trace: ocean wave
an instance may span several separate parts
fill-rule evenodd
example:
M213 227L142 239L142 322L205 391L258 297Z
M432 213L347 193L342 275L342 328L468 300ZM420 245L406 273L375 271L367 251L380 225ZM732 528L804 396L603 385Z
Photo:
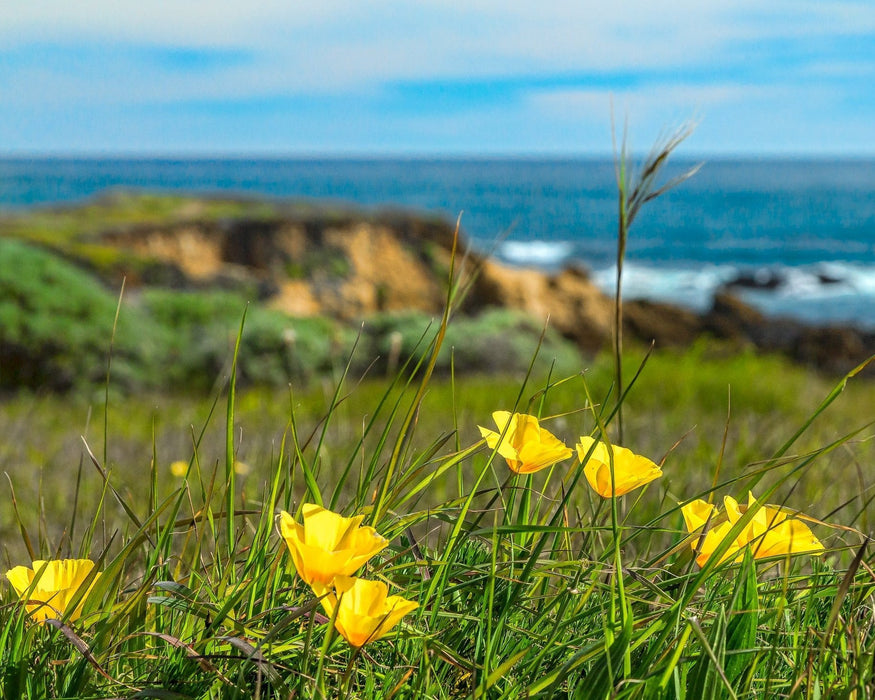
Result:
M710 308L715 292L738 274L738 269L730 265L704 265L696 268L686 267L650 266L627 262L624 266L623 281L623 294L625 299L645 299L675 304L701 312ZM613 294L616 280L616 266L593 270L592 280L607 294Z
M852 324L867 328L875 328L875 267L851 263L830 262L798 267L782 266L747 267L731 265L704 265L697 268L647 265L628 263L624 266L623 293L625 299L644 299L675 304L699 312L706 312L712 306L714 295L726 287L743 300L768 315L789 317L815 324ZM593 270L592 279L607 294L613 294L616 280L616 266Z
M501 259L516 265L529 265L541 267L556 267L567 261L574 247L571 242L561 241L554 242L538 241L507 241L499 247L498 254Z

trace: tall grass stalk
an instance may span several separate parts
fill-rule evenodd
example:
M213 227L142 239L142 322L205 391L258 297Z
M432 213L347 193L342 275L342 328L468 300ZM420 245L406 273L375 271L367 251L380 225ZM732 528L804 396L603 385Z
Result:
M690 121L657 141L637 171L632 165L628 151L627 132L625 124L618 151L615 127L612 119L612 133L615 157L615 171L618 193L617 251L614 308L614 349L616 388L618 398L623 394L622 360L623 354L623 325L622 280L629 230L643 206L690 178L700 169L701 163L664 182L660 183L660 176L671 155L693 132L695 125ZM623 429L622 402L618 399L617 403L620 408L617 421L618 442L623 443Z

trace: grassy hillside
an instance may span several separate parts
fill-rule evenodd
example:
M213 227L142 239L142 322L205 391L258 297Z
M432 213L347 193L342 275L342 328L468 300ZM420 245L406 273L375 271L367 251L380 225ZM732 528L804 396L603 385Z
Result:
M110 290L86 270L44 249L13 239L0 239L0 393L22 389L88 392L100 387L106 375L110 346L113 351L114 391L166 390L185 386L188 391L206 392L230 364L237 323L246 310L247 321L242 339L238 377L241 386L284 386L291 382L308 381L342 367L355 345L352 368L360 373L375 363L378 370L414 355L433 319L422 313L382 313L364 318L364 326L322 318L294 318L264 306L242 292L217 289L189 290L150 287L122 292ZM450 340L439 361L438 372L447 373L453 361L458 371L514 371L524 369L542 328L521 313L498 309L473 318L462 318L450 329ZM575 346L549 330L545 339L545 364L557 360L563 371L573 371L580 360ZM451 346L458 347L452 360Z

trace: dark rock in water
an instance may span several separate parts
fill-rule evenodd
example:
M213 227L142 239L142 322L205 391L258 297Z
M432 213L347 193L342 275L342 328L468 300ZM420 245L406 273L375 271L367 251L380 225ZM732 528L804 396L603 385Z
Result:
M839 284L845 282L845 280L841 278L822 272L818 272L816 276L819 282L824 285Z
M827 372L844 374L852 370L875 353L875 335L849 326L835 326L815 327L793 319L768 317L727 292L716 294L711 310L702 317L704 330L717 337L748 345L767 352L779 352L797 361ZM875 375L875 366L866 372Z
M784 275L777 271L769 269L761 269L754 271L747 271L739 272L735 278L723 284L723 288L731 288L736 287L750 289L769 290L773 290L782 286L786 283L786 279Z

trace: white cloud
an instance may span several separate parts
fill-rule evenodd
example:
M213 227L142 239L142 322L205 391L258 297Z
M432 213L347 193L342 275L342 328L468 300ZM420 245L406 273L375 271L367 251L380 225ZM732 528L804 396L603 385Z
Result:
M817 107L817 100L842 102L840 90L816 92L819 85L841 85L866 95L875 57L866 62L864 40L857 40L856 55L844 54L840 37L865 37L875 32L875 8L869 0L771 0L629 0L617 3L564 0L538 4L527 0L422 0L321 0L257 0L248 4L235 0L33 0L0 5L0 89L7 111L20 110L19 122L100 113L127 116L149 108L154 131L162 138L174 104L205 101L203 112L187 113L199 138L220 141L229 131L222 119L245 119L208 108L210 100L222 104L265 98L312 100L316 105L309 115L281 105L259 125L291 124L312 143L395 144L394 138L427 149L555 150L604 147L609 136L610 94L619 119L628 113L636 122L658 128L699 114L705 121L693 140L705 150L721 140L712 124L724 129L726 142L741 143L742 136L776 144L784 135L774 115L791 122L783 129L803 144L806 103ZM416 84L432 81L488 81L509 78L510 105L472 101L470 109L432 114L432 98L417 100ZM148 59L148 48L239 52L246 60L217 61L206 70ZM81 117L80 132L97 141L112 128L136 135L139 124L103 124ZM815 107L810 113L851 123L858 138L872 113L872 106L848 116ZM638 76L614 89L585 87L586 76ZM361 125L333 105L319 112L321 98L342 99L362 115ZM563 89L525 88L527 77L533 85L561 82L564 75L571 79ZM806 61L804 80L785 60L788 55ZM830 49L807 55L807 40ZM405 91L391 92L399 81L414 85ZM632 132L637 143L647 143L650 135ZM829 134L823 127L807 133ZM248 122L239 132L251 133Z
M172 2L165 0L34 0L0 9L0 38L6 46L40 43L132 43L195 47L231 47L250 51L261 59L248 70L233 74L240 82L226 85L228 91L275 90L334 90L404 79L515 75L597 70L694 66L720 59L721 53L736 42L814 33L871 31L875 23L872 5L861 2L776 2L765 7L757 0L706 2L699 0L637 0L619 3L563 0L549 4L526 1L471 0L467 3L439 0L414 3L391 0L364 3L353 0L313 0L291 3L286 0L261 0L251 3L228 0Z
M527 99L533 107L557 118L579 118L582 114L602 118L609 116L610 106L613 102L615 115L621 115L625 113L640 114L646 118L647 113L675 110L684 111L688 120L706 109L728 103L747 101L767 95L776 96L775 88L755 87L739 84L728 83L709 85L674 85L632 90L584 89L569 89L534 91L529 94Z
M829 85L801 89L793 86L753 86L733 83L705 86L673 86L636 90L561 90L532 92L528 98L531 121L581 127L593 128L610 123L612 102L615 122L620 126L628 120L630 144L633 148L644 149L668 130L691 120L698 125L685 147L687 153L756 152L792 153L797 152L856 152L869 146L859 138L868 128L865 116L850 113L839 105L840 90ZM590 144L598 150L598 144L589 140Z

